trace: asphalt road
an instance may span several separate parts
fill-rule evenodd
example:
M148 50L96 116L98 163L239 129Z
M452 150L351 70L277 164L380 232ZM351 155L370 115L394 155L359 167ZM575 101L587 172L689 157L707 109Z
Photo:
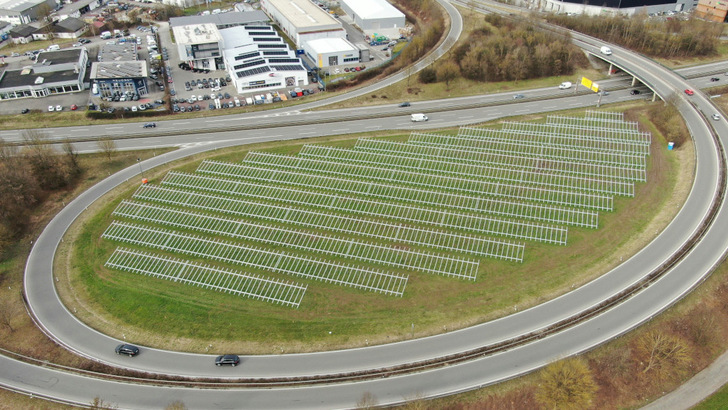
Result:
M387 366L441 356L496 342L543 327L579 312L618 292L655 268L681 245L700 224L716 191L717 159L707 126L685 99L681 108L695 137L698 162L696 183L686 204L677 217L649 246L604 276L561 297L502 319L458 331L413 341L353 350L310 354L244 357L241 367L220 369L212 366L212 357L146 349L141 356L133 360L113 354L114 340L85 327L57 303L51 272L54 249L68 225L97 197L119 183L137 176L138 168L133 166L100 183L68 205L47 227L32 250L26 270L26 293L33 309L47 330L70 348L113 365L180 375L212 375L216 377L268 377L328 374ZM400 402L408 397L444 395L493 383L522 374L556 359L586 350L630 329L655 315L699 282L721 258L728 241L717 229L711 229L700 245L667 275L645 291L598 317L555 335L507 352L440 369L381 380L300 388L209 390L144 386L84 379L22 364L0 356L3 367L0 383L12 388L84 403L97 395L124 408L161 408L173 400L182 400L190 408L321 408L352 408L364 392L372 392L381 404ZM615 50L615 59L638 72L663 95L678 93L687 85L673 74L633 56L627 61L625 50ZM234 138L228 141L196 146L150 159L143 164L145 168L201 150L241 143ZM691 100L704 110L711 110L708 99L700 94ZM728 222L722 210L715 225L720 226ZM721 122L719 132L728 132ZM454 116L441 123L457 120Z

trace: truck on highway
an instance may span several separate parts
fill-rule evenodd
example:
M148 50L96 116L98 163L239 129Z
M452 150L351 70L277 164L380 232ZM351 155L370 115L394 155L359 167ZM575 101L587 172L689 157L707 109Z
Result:
M429 119L428 118L425 114L421 113L414 113L416 114L411 114L411 121L413 122L417 122L426 121Z

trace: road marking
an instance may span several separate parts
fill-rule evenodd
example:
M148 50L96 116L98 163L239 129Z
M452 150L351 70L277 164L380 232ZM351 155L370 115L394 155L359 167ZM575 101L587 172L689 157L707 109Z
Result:
M189 120L188 122L178 122L175 124L179 125L183 125L190 124Z
M474 118L474 116L462 116L458 118L462 119L467 119Z
M333 132L348 132L349 130L349 128L345 128L347 129L337 129L331 131Z
M381 126L377 125L375 126L369 126L365 127L366 129L375 128L381 128Z

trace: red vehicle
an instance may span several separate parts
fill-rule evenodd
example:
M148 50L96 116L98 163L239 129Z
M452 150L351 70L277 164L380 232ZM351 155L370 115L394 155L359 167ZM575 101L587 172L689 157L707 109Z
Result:
M694 95L694 91L690 89L685 89L685 93L690 96Z
M77 108L77 105L74 104L70 106L71 110L75 110L73 111L77 110L78 106Z

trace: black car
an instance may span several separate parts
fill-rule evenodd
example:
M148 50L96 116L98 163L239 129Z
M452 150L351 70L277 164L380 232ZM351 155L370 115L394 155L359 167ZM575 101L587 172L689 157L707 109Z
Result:
M143 128L156 128L156 123L152 123L154 122L150 123L145 123L143 126Z
M639 95L641 91L634 89L630 91L630 94L633 95Z
M710 78L711 83L712 82L716 82L719 81L719 78L717 77L714 77Z
M411 104L408 102L403 102L399 104L399 107L410 107Z
M228 365L235 366L239 364L240 360L238 356L237 355L229 354L225 354L227 355L222 355L217 357L215 361L216 366Z
M135 346L127 344L119 344L115 349L116 354L121 355L127 355L131 357L135 356L140 353L139 352L139 348Z
M21 110L21 114L26 114L30 112L30 109L26 108L25 108Z

